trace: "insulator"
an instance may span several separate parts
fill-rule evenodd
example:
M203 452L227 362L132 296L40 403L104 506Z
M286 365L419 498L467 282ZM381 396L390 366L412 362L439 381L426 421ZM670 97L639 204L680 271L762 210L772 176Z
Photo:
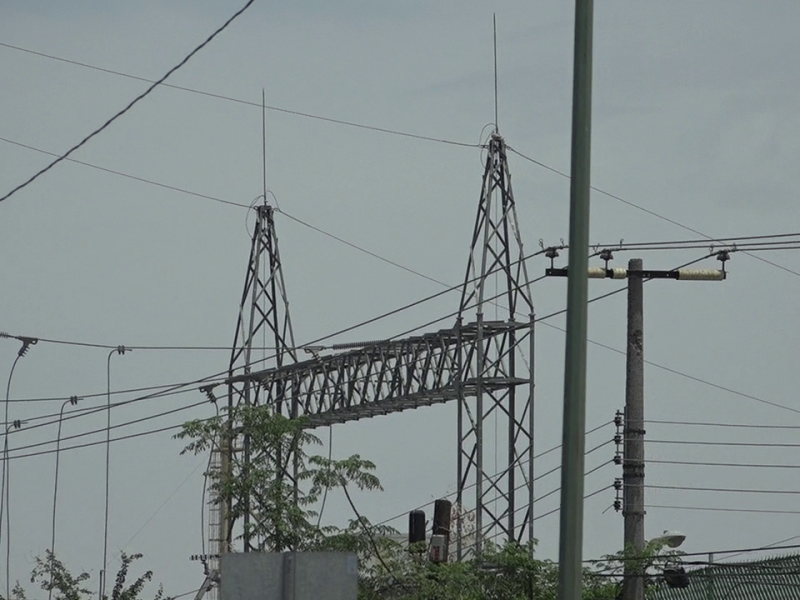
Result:
M678 269L678 280L685 280L708 281L721 281L725 279L725 271L714 269Z
M607 274L607 270L602 267L588 267L588 277L591 278L602 279L606 278Z
M205 394L208 399L212 404L216 404L217 399L213 392L213 387L209 386L204 386L200 388L201 392Z

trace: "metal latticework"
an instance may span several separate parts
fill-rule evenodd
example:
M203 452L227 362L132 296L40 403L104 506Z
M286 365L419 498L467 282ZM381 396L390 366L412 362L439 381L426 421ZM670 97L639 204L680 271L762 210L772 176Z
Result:
M474 391L461 386L458 407L457 505L469 509L474 507L475 537L474 545L465 548L460 531L455 531L456 551L458 558L473 552L479 555L485 540L520 541L532 537L533 471L532 455L533 433L532 393L533 373L529 362L522 378L518 358L524 358L523 350L533 353L533 307L503 137L494 132L489 141L482 187L456 329L460 331L469 320L475 324L474 358L476 365ZM491 335L486 312L493 314L492 326L499 321L508 326L500 335ZM531 382L526 394L518 394L519 381ZM531 326L526 329L519 327L523 321Z
M457 506L460 515L453 535L458 559L481 551L485 540L525 542L533 537L533 473L532 452L533 430L532 398L533 388L533 308L503 139L495 133L490 140L478 212L457 323L451 328L408 338L347 345L348 351L259 370L245 369L229 379L239 401L251 403L259 392L263 402L284 407L283 413L293 417L305 416L308 428L329 425L451 401L458 403L458 473ZM461 528L464 521L474 524L468 532Z
M255 353L260 346L278 370L297 361L295 345L274 220L274 208L265 204L256 208L256 219L244 287L241 298L229 367L228 402L229 412L241 406L252 406L264 403L261 387L246 377L255 367L262 368L266 357L256 358ZM218 457L212 456L212 463L217 461L224 476L236 476L236 469L246 470L252 458L251 453L261 451L250 447L248 436L229 437L219 444ZM232 517L232 506L221 500L210 507L209 522L218 523L217 531L211 533L210 544L216 544L219 554L232 551L236 525ZM258 542L251 539L250 519L252 510L249 497L243 498L242 523L237 524L241 531L244 552L258 546ZM284 402L284 390L279 386L270 394L269 401L276 411L290 416L296 412ZM234 377L243 374L244 378Z
M456 400L462 396L475 396L478 384L477 324L471 323L456 329L449 329L398 340L374 342L354 350L301 362L278 369L269 369L241 376L236 380L258 380L264 398L273 398L282 393L286 404L295 407L296 415L306 417L308 428L346 422ZM485 321L481 331L483 341L510 336L519 325L513 323ZM527 384L529 379L513 379L509 377L491 380L483 377L483 389Z

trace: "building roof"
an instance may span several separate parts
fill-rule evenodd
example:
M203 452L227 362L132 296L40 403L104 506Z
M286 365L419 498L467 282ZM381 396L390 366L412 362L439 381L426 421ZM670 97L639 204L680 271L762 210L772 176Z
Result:
M669 588L663 584L649 596L655 600L800 600L800 554L785 556L750 562L724 562L705 567L688 570L689 586L683 589Z

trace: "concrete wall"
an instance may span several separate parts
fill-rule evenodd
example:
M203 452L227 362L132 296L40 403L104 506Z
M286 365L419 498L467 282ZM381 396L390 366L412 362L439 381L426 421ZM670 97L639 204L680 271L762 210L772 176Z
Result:
M224 554L221 559L220 600L356 600L358 591L358 564L356 555L352 553L324 552L313 553L253 553Z

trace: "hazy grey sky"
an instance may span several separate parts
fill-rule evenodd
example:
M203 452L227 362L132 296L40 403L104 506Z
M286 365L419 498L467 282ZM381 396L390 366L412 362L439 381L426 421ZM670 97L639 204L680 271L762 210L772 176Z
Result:
M798 3L650 2L596 2L592 184L713 237L797 231L800 145ZM460 142L479 143L482 127L493 120L491 16L498 16L499 126L510 146L561 171L569 169L573 5L569 2L399 3L259 2L171 79L171 83L258 104L263 87L272 106ZM75 164L63 163L0 206L0 329L15 334L116 345L229 345L250 244L246 211ZM271 111L267 114L268 186L287 213L432 277L454 284L462 279L482 175L480 150L412 139ZM797 360L799 276L737 253L725 283L654 282L646 285L646 358L658 364L792 409L777 408L650 366L646 372L647 416L652 419L800 425ZM73 156L86 163L248 205L261 191L261 115L253 106L163 87ZM242 2L2 2L0 42L141 77L157 79L226 19ZM140 552L171 595L197 589L203 568L187 559L199 550L203 457L178 456L182 445L165 433L117 443L112 448L110 551ZM297 340L308 341L439 290L432 282L399 270L278 215L278 232ZM148 84L0 46L0 137L51 152L63 152L145 89ZM446 405L334 427L334 456L359 453L376 461L386 492L357 496L360 509L373 521L403 514L455 488L455 405ZM68 565L96 573L102 561L103 445L62 454L58 546ZM800 534L800 515L653 509L647 511L647 536L677 528L687 533L687 552L758 546ZM40 343L19 363L11 391L12 400L104 393L107 351ZM33 559L49 546L54 454L11 462L12 577L24 581ZM510 165L526 248L556 243L568 233L568 180L511 154ZM226 352L138 351L111 359L113 389L126 389L193 380L226 369ZM699 236L606 196L593 193L591 239L599 242L692 239ZM537 329L537 452L559 443L564 334L544 326ZM646 472L648 484L797 490L795 470L712 468L651 464ZM624 358L594 344L589 349L588 427L609 421L624 402ZM800 464L800 450L650 444L649 459ZM649 504L794 511L794 495L647 490ZM617 550L622 542L622 517L609 509L615 495L609 489L586 503L586 558ZM649 424L648 438L795 443L792 430L727 429ZM453 311L458 298L448 296L340 338L349 341L390 336ZM618 295L590 307L591 339L624 350L625 295ZM12 188L51 159L0 140L0 194ZM113 410L116 424L199 402L203 397L195 391ZM533 287L538 315L563 307L566 282L548 279ZM213 414L206 405L117 431L120 435ZM542 556L557 556L557 515L536 521ZM646 253L645 266L666 269L703 255L701 251ZM13 403L10 418L30 418L57 412L61 402ZM10 448L55 439L55 426L13 433ZM102 428L106 418L102 413L64 422L64 436ZM610 484L622 472L611 465L587 478L587 492ZM7 373L19 347L15 341L0 340L0 372ZM770 260L800 273L797 251L764 255ZM340 522L352 515L335 493L325 517ZM537 496L558 487L557 474L539 482ZM611 290L617 283L598 281L589 286L592 296ZM612 458L610 447L588 458L589 467ZM557 493L536 505L539 514L558 506ZM541 473L561 460L554 452L536 466ZM589 439L590 446L614 435L610 426ZM541 259L528 267L538 277L547 265ZM103 396L84 400L82 406L104 406ZM633 255L618 253L618 267ZM71 442L103 440L102 434Z

